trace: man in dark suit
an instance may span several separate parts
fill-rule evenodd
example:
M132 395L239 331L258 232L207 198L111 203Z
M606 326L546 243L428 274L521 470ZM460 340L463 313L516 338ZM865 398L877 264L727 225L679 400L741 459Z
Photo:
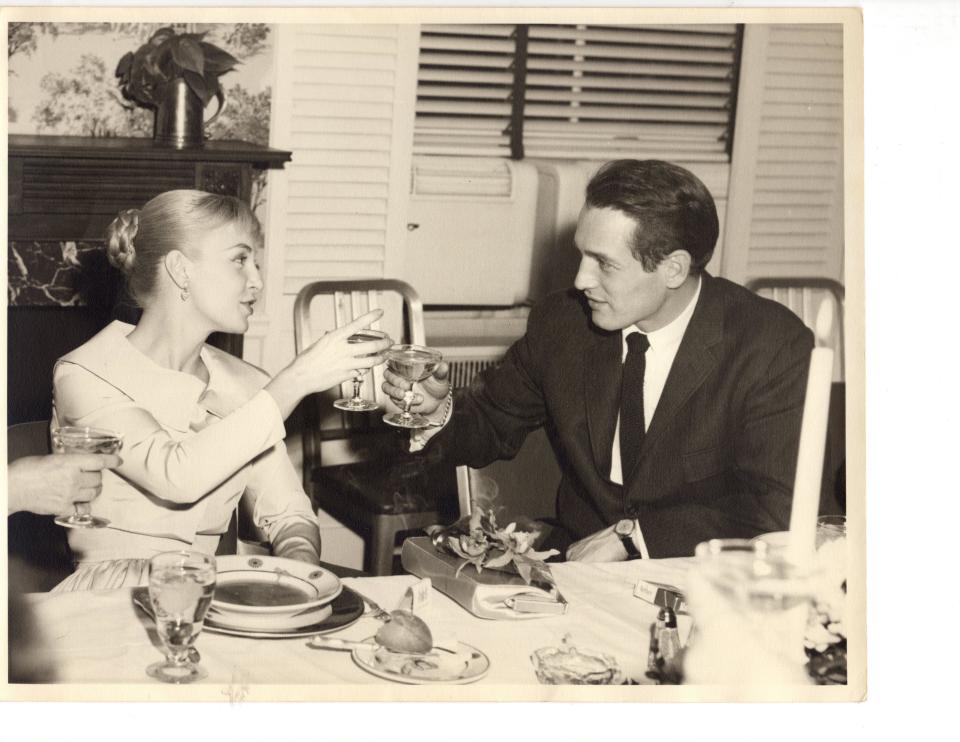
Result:
M413 445L441 446L447 460L476 467L516 455L528 431L547 425L563 471L557 502L557 517L573 543L566 550L567 559L602 561L691 555L697 543L712 538L747 537L787 528L812 334L790 310L703 270L717 242L718 222L714 201L703 184L687 170L665 162L622 160L606 164L590 181L574 239L582 258L573 290L549 296L531 310L526 334L511 347L501 365L482 374L469 389L450 390L445 366L415 390L415 405L438 425ZM406 383L388 371L383 389L400 399Z

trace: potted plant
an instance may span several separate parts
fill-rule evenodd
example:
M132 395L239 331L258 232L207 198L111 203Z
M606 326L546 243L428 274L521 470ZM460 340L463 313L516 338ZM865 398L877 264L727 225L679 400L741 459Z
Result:
M156 142L177 147L202 146L204 123L210 123L223 109L224 97L219 77L223 74L235 68L239 61L229 53L203 40L206 33L177 33L173 28L165 27L158 30L137 51L126 53L119 61L116 72L122 94L126 98L156 111L154 138ZM209 121L203 122L203 110L214 96L219 101L217 111Z

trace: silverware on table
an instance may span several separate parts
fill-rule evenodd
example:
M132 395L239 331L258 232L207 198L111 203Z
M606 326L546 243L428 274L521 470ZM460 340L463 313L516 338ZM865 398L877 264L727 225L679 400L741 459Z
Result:
M370 607L371 611L370 615L380 620L387 621L391 620L391 614L371 599L357 591L356 589L351 587L354 593L359 597Z
M457 650L441 646L434 646L427 652L417 652L397 651L376 643L372 645L367 641L357 641L322 635L315 635L308 641L307 646L314 649L342 650L367 649L378 646L402 654L425 657L440 656L438 652L444 652L457 655Z

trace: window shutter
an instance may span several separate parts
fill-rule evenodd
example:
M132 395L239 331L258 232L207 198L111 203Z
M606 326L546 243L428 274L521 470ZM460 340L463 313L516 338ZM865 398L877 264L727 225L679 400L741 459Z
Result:
M405 186L409 173L398 174L392 166L397 110L395 103L400 75L401 27L390 25L282 25L285 78L282 93L287 113L277 128L274 139L297 153L287 169L285 197L280 221L284 226L282 243L286 246L283 291L291 295L316 278L350 278L384 276L389 230L389 198L394 179L401 178Z
M726 242L730 249L724 273L734 280L744 281L764 277L824 277L843 281L843 27L835 24L814 25L778 24L748 26L744 46L744 74L741 84L737 142L732 165L730 205Z
M423 25L421 32L414 144L414 154L510 157L509 123L511 118L513 77L512 66L515 54L514 25L457 24L453 25Z

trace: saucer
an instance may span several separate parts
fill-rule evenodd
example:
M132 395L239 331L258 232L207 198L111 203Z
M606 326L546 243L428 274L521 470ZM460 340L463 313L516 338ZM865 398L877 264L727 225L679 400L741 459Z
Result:
M466 684L478 681L486 675L490 667L490 660L483 652L468 644L456 642L456 652L436 651L425 654L412 654L391 651L379 646L371 636L365 643L370 645L354 649L351 654L354 661L360 668L376 676L392 681L409 684Z

